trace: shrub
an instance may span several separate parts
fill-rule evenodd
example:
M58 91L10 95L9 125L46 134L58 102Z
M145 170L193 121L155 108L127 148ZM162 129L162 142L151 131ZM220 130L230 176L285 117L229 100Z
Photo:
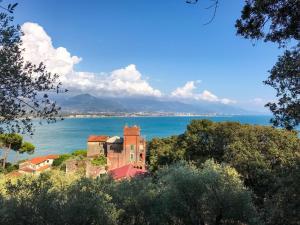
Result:
M72 156L81 156L86 157L87 155L87 150L85 149L78 149L80 150L76 150L70 154L74 155Z
M63 162L72 157L72 155L70 154L62 154L64 155L60 155L59 158L55 159L53 162L53 166L57 166L57 167L62 165Z
M96 166L103 166L107 164L107 160L105 156L101 155L100 156L92 160L91 163Z

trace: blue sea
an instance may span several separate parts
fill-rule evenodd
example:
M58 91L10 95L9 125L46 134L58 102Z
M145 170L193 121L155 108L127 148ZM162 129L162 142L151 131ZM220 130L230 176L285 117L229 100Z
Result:
M265 125L269 125L270 116L230 116L200 117L195 117L117 117L95 118L70 118L51 124L36 125L34 135L30 137L25 137L26 140L31 142L37 147L33 156L24 155L19 158L26 158L39 155L52 154L59 154L68 153L78 149L86 149L86 141L89 135L115 135L122 136L123 128L126 125L130 126L137 125L141 127L141 131L146 140L150 140L154 137L164 137L172 135L177 135L183 133L192 119L209 119L216 122L223 121L236 121L241 123ZM9 159L13 159L12 153Z

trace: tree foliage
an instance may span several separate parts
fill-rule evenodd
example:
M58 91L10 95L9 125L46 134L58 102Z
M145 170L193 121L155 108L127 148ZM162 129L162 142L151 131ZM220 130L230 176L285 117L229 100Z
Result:
M49 73L43 63L36 65L25 61L22 55L23 51L21 38L22 33L19 25L14 25L12 13L16 5L14 4L8 6L6 11L0 11L0 96L0 133L4 131L12 133L28 132L32 134L32 118L39 118L44 119L48 122L52 122L55 121L58 114L59 108L56 103L50 100L48 93L51 92L61 93L61 84L58 80L58 75Z
M8 133L10 134L0 134L0 149L2 148L4 152L3 155L2 168L5 169L6 164L8 155L11 150L15 151L18 156L19 153L23 154L24 153L33 154L35 149L35 146L32 144L28 142L23 142L23 138L21 135L13 133Z
M300 124L300 43L298 46L292 50L286 50L283 56L279 57L277 62L270 72L269 78L264 83L272 87L276 90L277 94L278 101L275 103L271 102L266 105L272 112L274 116L271 121L274 126L278 126L283 127L290 130ZM300 28L300 22L299 25Z
M225 165L220 165L209 159L200 169L187 163L183 162L164 168L158 171L155 176L141 177L116 182L107 176L102 176L96 179L81 178L55 171L42 174L38 177L25 176L17 180L0 181L0 224L65 224L95 224L113 224L128 225L151 224L177 225L200 224L214 225L225 224L259 224L259 220L251 198L251 192L244 187L239 175L233 168Z
M282 219L285 218L288 222L289 216L288 212L283 203L280 207L271 200L281 193L286 193L290 191L290 195L296 191L290 186L280 186L281 191L279 191L277 184L283 182L283 178L282 174L290 174L294 176L297 169L297 163L300 159L300 141L297 132L274 128L266 126L242 125L235 122L227 122L217 123L207 120L193 120L188 126L184 134L177 137L172 137L171 143L168 138L154 139L149 143L148 148L149 153L148 161L151 169L159 168L167 163L183 160L193 161L200 166L206 160L212 158L220 163L227 163L237 170L241 175L246 186L254 192L254 199L256 204L260 209L266 220L267 220L270 208L274 211L278 210L282 213L276 215ZM272 203L274 203L273 207L266 207ZM174 153L177 157L173 157ZM271 220L270 224L274 224ZM295 185L300 185L299 182Z
M257 40L262 39L267 42L267 41L276 42L281 45L285 45L289 40L300 40L300 30L299 26L300 22L300 1L296 0L246 0L245 4L241 13L241 18L236 21L237 34L249 39L255 39Z
M300 37L300 0L247 0L241 13L241 18L236 21L237 34L242 36L247 39L268 41L278 43L280 47L287 46L291 42L292 44L296 43L296 46L292 49L285 51L283 55L278 58L278 61L271 70L268 78L264 83L274 88L277 93L277 102L270 102L266 105L274 115L274 117L271 121L274 126L280 126L290 130L296 127L300 122Z
M107 160L105 156L103 155L102 155L98 156L99 157L93 159L91 162L93 165L98 166L105 166L107 164Z

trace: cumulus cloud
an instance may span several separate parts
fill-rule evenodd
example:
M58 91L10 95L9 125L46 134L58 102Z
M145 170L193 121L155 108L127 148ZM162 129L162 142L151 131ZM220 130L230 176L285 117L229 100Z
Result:
M198 100L212 102L217 102L225 104L229 104L236 103L236 102L237 101L226 98L220 98L211 92L207 90L205 90L201 93L198 93L196 92L197 88L197 84L201 83L198 81L188 81L185 85L174 90L171 94L172 97L182 99Z
M48 71L59 74L60 76L60 80L66 88L79 92L90 93L95 95L118 96L145 96L160 97L167 96L162 94L160 90L156 89L150 85L146 78L138 71L136 65L132 64L112 71L108 73L94 73L86 71L76 71L74 67L82 60L80 57L73 55L64 47L59 47L55 48L52 43L51 37L47 34L43 27L36 23L27 22L23 24L21 28L24 34L22 37L23 46L25 50L23 55L24 59L32 62L36 64L43 62L46 66ZM174 99L178 99L199 100L211 102L217 102L225 104L235 103L235 101L227 98L220 98L208 90L205 90L201 93L197 93L197 86L201 81L188 81L183 87L179 87L171 93L170 97Z
M196 88L196 84L201 82L199 81L188 81L183 87L179 87L171 93L172 98L173 97L180 98L193 98L195 96L194 91Z
M145 96L152 96L159 97L162 95L160 91L152 87L137 69L135 65L131 64L125 67L126 68L117 69L109 73L94 73L83 71L75 71L74 66L81 61L81 58L77 56L72 56L71 54L66 48L62 47L55 48L50 37L41 26L35 23L27 22L22 25L22 30L24 34L22 38L23 46L25 50L24 55L24 59L32 62L36 64L42 62L48 67L46 68L51 72L60 74L60 79L64 86L72 90L83 91L89 92L96 95L104 95L113 96L117 95L128 96L134 96L138 95Z
M62 47L55 48L53 47L51 38L50 38L42 27L35 23L26 22L22 26L22 30L24 34L22 37L23 46L25 49L23 56L25 60L28 60L36 64L38 64L42 61L47 67L50 72L61 74L59 75L63 76L72 72L74 65L80 62L82 59L76 56L73 56L68 52L66 48Z

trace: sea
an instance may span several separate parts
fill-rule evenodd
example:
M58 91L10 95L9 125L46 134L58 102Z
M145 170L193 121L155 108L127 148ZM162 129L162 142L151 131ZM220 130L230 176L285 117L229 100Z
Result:
M36 156L51 154L60 154L69 153L75 150L82 149L86 149L88 136L95 135L122 136L123 128L125 125L130 126L136 125L140 127L142 136L148 141L155 137L164 137L181 134L185 131L188 124L195 119L208 119L216 122L225 121L234 121L246 124L269 125L271 117L259 115L260 116L180 116L158 117L110 117L88 118L67 118L52 124L45 123L40 125L36 122L34 135L30 136L25 136L25 140L34 144L36 148L34 155L28 155L26 154L20 155L19 159L30 158ZM14 155L11 151L9 158L10 162L14 159Z

